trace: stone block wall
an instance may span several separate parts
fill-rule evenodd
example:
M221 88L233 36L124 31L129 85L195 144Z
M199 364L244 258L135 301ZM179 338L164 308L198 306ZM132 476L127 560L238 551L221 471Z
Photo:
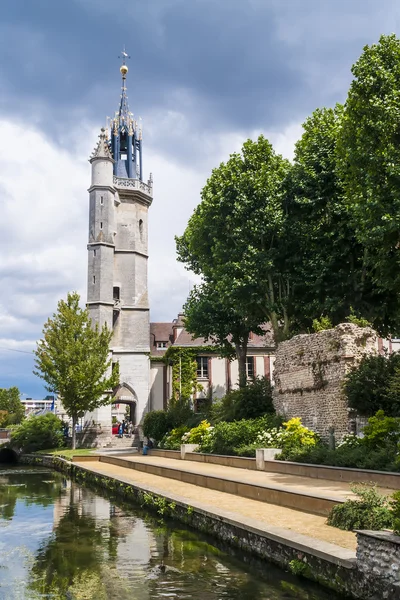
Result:
M377 587L381 589L381 598L391 599L400 597L400 537L388 531L357 531L357 564L358 568L362 573L366 581L366 588Z
M340 440L349 430L349 413L346 399L342 388L344 377L351 368L359 363L364 355L376 353L377 333L370 328L362 328L346 322L332 329L313 334L302 334L279 344L277 348L274 373L275 386L273 394L274 404L278 413L284 415L288 418L301 417L303 424L317 432L326 441L329 437L329 430L333 426L336 440Z

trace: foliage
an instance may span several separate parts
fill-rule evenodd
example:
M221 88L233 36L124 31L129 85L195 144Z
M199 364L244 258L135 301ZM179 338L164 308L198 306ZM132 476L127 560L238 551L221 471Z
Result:
M351 490L358 496L357 500L350 499L343 503L333 507L328 517L327 523L332 526L347 530L361 529L374 530L380 530L392 526L393 520L393 516L389 508L389 503L387 497L379 494L375 485L371 486L364 484L360 484L351 486Z
M232 154L227 162L214 169L201 194L201 202L190 219L183 235L176 239L178 258L189 269L202 276L203 284L194 289L185 308L187 329L194 335L212 339L224 349L228 342L236 351L239 363L239 378L241 387L246 386L245 359L249 332L259 333L259 324L268 321L272 323L276 340L287 336L289 324L286 307L289 292L287 283L276 265L276 255L279 250L285 217L283 205L283 180L290 167L289 162L276 154L268 141L261 135L256 142L249 140L245 142L240 153Z
M24 417L24 407L20 399L20 390L16 387L12 387L8 389L4 388L0 388L0 427L5 427L8 425L20 423Z
M262 417L255 419L242 420L233 422L221 422L216 424L213 429L210 428L203 437L203 439L199 446L199 451L209 453L217 454L236 455L238 448L256 443L258 435L265 430L279 424L279 418L271 415Z
M312 323L312 328L315 333L325 330L331 329L333 326L331 321L329 317L327 317L321 316L320 319L314 319Z
M249 384L245 388L241 388L229 392L219 401L214 403L211 408L211 413L213 422L228 421L257 418L266 414L273 414L275 411L272 400L272 389L269 379L265 377L257 377Z
M289 569L292 574L298 576L305 575L309 569L309 565L302 561L297 559L294 559L289 562Z
M290 461L350 468L355 468L388 471L400 471L399 455L400 429L400 419L396 418L386 417L382 411L378 411L376 415L370 418L364 429L364 438L349 435L345 437L334 451L321 443L317 443L313 446L283 445L283 451L277 458L281 460L290 460Z
M319 316L330 320L333 326L344 321L351 314L367 316L382 331L392 323L393 307L398 301L394 294L383 295L374 280L373 270L367 267L367 258L363 244L355 240L356 225L351 220L351 210L348 204L337 162L337 146L345 111L339 104L334 109L316 109L303 125L303 135L296 145L293 167L286 180L286 253L282 258L284 269L291 284L292 295L289 309L293 332L309 331L315 319L319 321Z
M203 438L209 431L211 427L210 423L204 419L198 426L193 428L187 433L182 436L182 443L193 444L199 444L202 442Z
M197 367L196 358L198 351L197 349L170 346L164 355L164 361L168 364L172 366L172 401L185 400L188 402L193 393L197 391Z
M346 320L350 323L358 326L363 328L371 326L371 323L366 319L362 317L358 317L355 315L352 307L350 307L351 312L349 316L346 317Z
M384 410L389 416L400 416L400 396L396 397L394 393L398 375L397 370L400 366L400 353L393 353L387 357L380 355L372 355L364 356L358 366L352 369L346 376L344 380L344 391L347 398L349 407L354 408L360 415L371 416L379 410Z
M400 535L400 491L393 492L390 502L390 504L393 516L393 529L395 534Z
M365 426L363 431L365 444L370 448L379 448L391 443L392 444L397 445L400 440L400 418L389 417L385 415L384 411L380 410L372 417L368 418L368 424Z
M155 411L151 411L146 414L143 421L143 432L145 436L153 439L159 442L168 432L171 428L171 421L169 415L166 411L162 410Z
M105 395L119 384L119 373L118 364L111 370L112 360L109 356L109 348L112 332L105 326L100 330L97 324L93 327L87 310L82 310L79 306L79 295L75 293L68 293L67 301L61 300L58 304L57 312L44 324L43 337L37 344L35 363L36 369L34 373L44 380L49 391L56 391L60 394L64 408L68 416L72 418L72 444L74 449L76 442L75 427L77 420L87 412L112 401L111 395Z
M398 216L400 209L400 188L399 184L400 166L399 123L400 97L398 92L400 84L400 40L393 34L381 36L379 43L365 47L361 56L352 69L353 79L346 102L346 109L341 131L338 149L342 174L344 179L347 201L352 213L352 220L356 227L356 237L366 248L369 265L373 268L375 277L385 294L400 292L400 280L399 229ZM398 300L393 298L392 314L398 318Z
M27 452L35 451L50 448L58 448L62 446L64 439L63 435L64 425L62 421L52 413L48 413L38 416L31 416L12 429L10 443L12 445L22 449Z
M184 425L181 425L165 435L162 439L160 443L160 447L165 449L174 450L179 450L182 443L183 443L182 438L184 434L188 432L188 428Z
M190 421L194 414L192 406L190 401L184 398L180 399L174 399L172 398L169 402L167 411L168 423L170 424L170 428L175 427L175 428L184 425L188 428L187 423Z
M314 432L301 424L301 418L295 417L286 422L282 423L285 429L285 437L283 441L284 447L288 449L302 447L312 447L316 445L319 440L318 435Z

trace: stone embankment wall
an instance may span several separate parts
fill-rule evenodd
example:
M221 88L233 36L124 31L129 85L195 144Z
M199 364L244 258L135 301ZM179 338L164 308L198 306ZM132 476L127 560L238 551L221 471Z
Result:
M277 348L274 373L275 385L273 396L275 407L278 413L283 414L288 418L301 416L303 424L317 432L326 440L329 438L329 430L333 426L336 440L340 440L349 430L349 412L342 388L344 377L351 368L359 363L364 355L377 353L377 333L370 328L362 328L347 322L331 329L312 334L302 334L279 344Z
M400 537L395 535L391 532L385 531L359 531L357 534L357 562L358 568L364 576L366 583L366 587L378 590L381 582L386 583L382 587L387 589L381 589L382 599L391 599L400 596Z

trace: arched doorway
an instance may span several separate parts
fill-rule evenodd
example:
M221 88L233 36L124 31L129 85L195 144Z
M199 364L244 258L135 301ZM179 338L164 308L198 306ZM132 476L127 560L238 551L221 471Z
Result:
M137 398L135 393L133 389L126 383L122 383L115 389L113 397L113 403L116 405L124 405L129 406L129 419L135 426L136 422L136 410Z

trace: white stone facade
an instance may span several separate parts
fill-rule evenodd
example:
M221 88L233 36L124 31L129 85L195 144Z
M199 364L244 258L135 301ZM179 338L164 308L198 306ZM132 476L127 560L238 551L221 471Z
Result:
M89 224L87 302L90 318L101 327L105 324L114 332L111 345L112 362L119 362L120 376L120 389L116 394L123 400L129 399L135 404L134 417L135 423L139 423L149 404L150 380L149 340L150 336L149 311L147 280L148 242L148 209L152 201L152 186L136 180L118 178L113 175L113 160L109 152L106 134L102 131L99 144L91 160L92 170L92 184L89 190L90 199ZM102 407L87 416L104 429L111 427L111 404Z

